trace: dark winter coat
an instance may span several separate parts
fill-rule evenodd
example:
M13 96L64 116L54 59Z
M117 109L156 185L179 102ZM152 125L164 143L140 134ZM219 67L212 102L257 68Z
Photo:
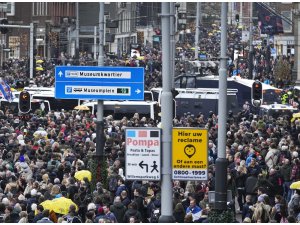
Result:
M125 213L127 209L126 208L121 202L117 202L112 205L111 204L110 211L113 212L119 224L120 223L124 223L124 221L123 221Z
M140 212L136 210L131 208L132 209L128 209L125 213L123 220L124 223L129 223L129 221L130 217L134 216L138 221L142 221L142 216Z

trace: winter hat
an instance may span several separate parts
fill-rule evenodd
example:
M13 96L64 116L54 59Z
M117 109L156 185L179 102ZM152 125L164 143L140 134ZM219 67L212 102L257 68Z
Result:
M7 199L6 197L2 199L2 203L5 205L8 205L9 203L8 197Z
M32 205L31 203L31 210L34 211L37 209L37 204L33 203Z
M293 157L296 158L298 157L298 152L294 151L292 154Z
M96 208L96 205L93 203L89 203L87 209L88 211L93 210L97 209Z
M243 222L244 223L251 223L251 219L248 217L246 217Z
M60 183L60 179L59 178L55 178L54 181L55 184L59 184Z
M263 202L264 201L264 197L267 195L263 194L259 196L257 202Z
M37 194L37 190L36 189L32 189L30 193L32 197L33 196L36 196Z
M99 207L98 209L98 213L101 215L105 214L104 213L103 207Z
M18 200L20 201L24 201L25 200L25 196L21 194L18 196Z
M19 159L20 159L20 162L25 162L25 160L24 155L21 155Z

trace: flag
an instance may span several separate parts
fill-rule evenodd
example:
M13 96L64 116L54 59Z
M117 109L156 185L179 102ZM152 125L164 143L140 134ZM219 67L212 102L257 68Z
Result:
M7 101L11 102L13 99L13 97L11 89L9 85L1 78L0 79L0 90L3 96Z
M276 15L262 6L258 4L257 3L258 16L258 20L260 25L261 33L264 34L274 35L275 34L283 33L283 30L282 19L280 16Z

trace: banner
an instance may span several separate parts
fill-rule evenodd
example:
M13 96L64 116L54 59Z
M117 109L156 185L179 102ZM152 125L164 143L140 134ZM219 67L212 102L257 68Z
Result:
M262 6L258 4L257 3L258 16L258 20L260 25L261 33L264 34L274 35L275 34L283 33L283 30L282 19L280 16L276 15Z
M3 96L7 101L11 102L13 99L12 91L11 90L9 85L1 78L0 79L0 90Z

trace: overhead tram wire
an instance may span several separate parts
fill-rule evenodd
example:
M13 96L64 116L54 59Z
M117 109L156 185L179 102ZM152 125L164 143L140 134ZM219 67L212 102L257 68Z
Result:
M257 3L256 1L256 4L262 7L271 13L276 16L278 16L290 25L293 25L293 21L288 18L277 12L273 9L264 3Z

